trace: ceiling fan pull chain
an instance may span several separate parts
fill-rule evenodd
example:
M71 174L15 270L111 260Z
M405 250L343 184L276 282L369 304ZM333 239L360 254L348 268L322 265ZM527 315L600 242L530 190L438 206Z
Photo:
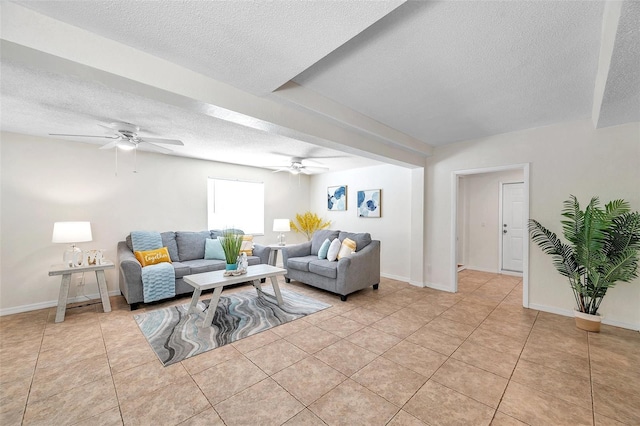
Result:
M137 173L137 149L138 148L134 149L134 168L133 173Z

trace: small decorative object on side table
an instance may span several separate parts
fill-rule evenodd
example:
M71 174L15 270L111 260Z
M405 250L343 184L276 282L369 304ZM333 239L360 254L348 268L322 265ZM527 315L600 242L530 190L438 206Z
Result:
M50 276L62 275L61 285L60 290L55 321L57 323L64 321L70 283L72 274L77 273L81 273L95 271L97 281L104 312L110 312L111 308L104 271L107 269L113 269L114 265L111 261L103 260L101 264L70 267L64 264L52 266L48 274Z

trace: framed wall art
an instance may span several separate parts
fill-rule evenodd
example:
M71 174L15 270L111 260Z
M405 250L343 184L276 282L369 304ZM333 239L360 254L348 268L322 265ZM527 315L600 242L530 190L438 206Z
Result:
M341 186L334 186L328 187L327 192L327 206L329 211L347 211L347 188L346 184Z
M357 192L357 213L359 217L370 218L381 218L381 189L374 189L372 190L362 190Z

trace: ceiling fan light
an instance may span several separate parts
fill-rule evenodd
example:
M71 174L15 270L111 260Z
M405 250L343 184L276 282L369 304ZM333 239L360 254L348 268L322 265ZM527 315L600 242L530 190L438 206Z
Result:
M122 140L117 143L117 147L121 149L126 151L130 151L135 149L137 145L133 142L129 140Z
M292 168L291 170L290 168L290 173L294 175L298 175L300 172L300 170L296 168Z

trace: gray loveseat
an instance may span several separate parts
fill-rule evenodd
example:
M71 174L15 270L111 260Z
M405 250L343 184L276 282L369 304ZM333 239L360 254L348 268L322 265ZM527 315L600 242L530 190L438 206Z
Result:
M349 294L370 286L377 290L380 279L380 241L371 239L370 233L351 233L334 230L322 230L314 233L311 241L293 246L283 248L283 265L288 271L285 277L286 281L294 280L341 295L341 301L346 301ZM318 259L318 251L327 237L332 242L336 237L342 242L346 237L356 242L356 252L337 261L329 261L325 259Z
M175 291L176 295L194 292L192 287L185 283L182 278L187 275L225 269L225 260L205 260L205 239L210 238L216 238L222 235L222 231L218 230L197 232L173 231L161 233L163 246L167 246L175 272ZM117 246L117 260L119 267L119 283L120 291L133 311L137 308L139 303L143 302L142 266L134 256L130 234L125 241L120 241ZM262 264L267 264L271 249L265 246L254 244L253 255L248 257L249 265Z

